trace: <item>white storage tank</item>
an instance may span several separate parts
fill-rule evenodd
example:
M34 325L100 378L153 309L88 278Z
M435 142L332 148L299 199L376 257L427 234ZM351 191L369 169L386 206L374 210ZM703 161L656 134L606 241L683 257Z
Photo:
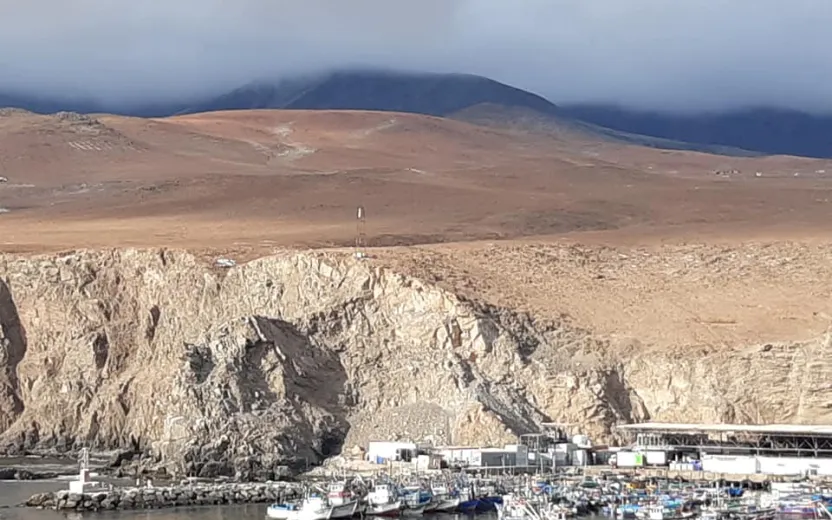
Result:
M575 435L572 439L572 444L573 444L579 447L591 447L592 445L590 440L588 436L584 435Z
M573 454L573 466L587 466L587 450L578 449Z

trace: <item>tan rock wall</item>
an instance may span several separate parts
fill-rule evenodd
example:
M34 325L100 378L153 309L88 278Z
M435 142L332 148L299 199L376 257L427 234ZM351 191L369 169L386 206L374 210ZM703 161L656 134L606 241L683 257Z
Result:
M24 448L150 446L179 470L196 472L207 463L270 466L290 460L316 460L373 439L431 439L437 443L497 445L538 429L543 420L571 423L600 442L614 438L614 424L636 420L809 422L829 420L828 341L750 347L725 353L694 352L688 359L651 352L621 360L610 355L606 340L561 323L542 323L507 310L465 301L437 287L354 260L337 260L309 254L289 254L261 259L226 271L207 266L185 252L124 250L74 253L53 257L0 257L0 443Z

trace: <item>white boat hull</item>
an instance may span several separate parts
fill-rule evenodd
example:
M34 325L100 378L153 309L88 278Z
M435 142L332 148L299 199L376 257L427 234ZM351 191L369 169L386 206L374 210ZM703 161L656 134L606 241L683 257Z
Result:
M333 507L331 514L329 518L333 519L337 519L350 518L356 513L358 506L358 501L352 501L354 502L349 502L339 505Z
M460 498L453 498L451 499L446 499L440 500L435 510L437 512L455 512L460 503Z
M371 504L367 505L365 514L373 516L396 517L402 514L402 504L400 500L395 502L386 504Z
M268 506L266 513L266 517L274 520L288 520L290 513L296 510L285 507Z
M426 509L427 504L414 507L407 506L402 512L404 516L419 516L423 515Z
M290 512L286 520L329 520L333 508L326 508L328 509L316 510L299 510Z

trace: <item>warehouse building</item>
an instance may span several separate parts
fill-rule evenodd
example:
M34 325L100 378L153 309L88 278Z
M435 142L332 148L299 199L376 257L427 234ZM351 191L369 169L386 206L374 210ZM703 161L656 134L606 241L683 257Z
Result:
M499 448L463 447L465 446L435 448L435 452L442 457L446 467L463 469L502 468L525 470L529 465L529 455L527 446L514 444Z
M647 466L659 461L670 468L714 473L780 475L785 476L832 475L832 426L812 425L760 425L644 423L618 426L618 430L630 436L632 443L630 450L618 453L616 462L625 462L626 467ZM638 457L629 453L643 455Z

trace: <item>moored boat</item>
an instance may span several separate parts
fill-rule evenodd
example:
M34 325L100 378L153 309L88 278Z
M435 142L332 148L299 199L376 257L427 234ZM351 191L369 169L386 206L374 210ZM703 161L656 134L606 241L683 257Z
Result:
M290 510L285 520L329 520L332 512L332 508L323 496L316 494L309 494L300 504L298 508Z
M453 512L458 508L460 501L458 494L449 492L447 487L443 486L432 486L433 500L435 504L433 511L439 513L449 513Z
M297 511L299 507L297 503L287 503L279 504L275 503L268 506L266 513L267 517L274 520L287 520L292 511Z
M377 484L367 496L367 503L365 513L366 515L384 517L397 517L401 515L404 503L398 497L391 484Z
M357 513L359 506L359 502L347 488L346 482L341 481L339 482L334 482L329 485L327 496L327 500L332 507L331 519L337 519L350 518Z

